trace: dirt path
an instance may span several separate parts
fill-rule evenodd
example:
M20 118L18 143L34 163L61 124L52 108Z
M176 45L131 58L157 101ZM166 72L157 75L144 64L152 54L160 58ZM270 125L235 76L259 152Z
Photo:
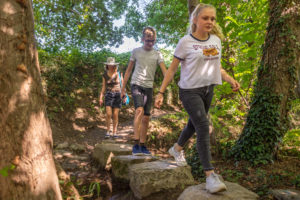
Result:
M66 132L56 132L58 128L53 132L54 144L55 144L54 157L56 161L70 178L70 180L76 188L81 196L84 196L84 199L95 199L97 192L96 186L93 190L91 188L94 183L100 183L101 195L104 199L110 199L113 193L119 192L118 189L113 189L113 185L110 173L106 171L99 170L96 163L91 158L91 154L93 151L95 144L99 143L106 138L104 138L106 130L104 120L97 124L92 123L90 124L85 124L85 127L91 127L82 132L74 130L74 126L68 129L70 126L64 126ZM118 130L118 134L122 137L117 139L127 143L133 136L133 115L129 119L125 119L121 112ZM172 112L162 110L154 109L152 113L152 119L156 119ZM69 192L63 191L64 196L68 196Z

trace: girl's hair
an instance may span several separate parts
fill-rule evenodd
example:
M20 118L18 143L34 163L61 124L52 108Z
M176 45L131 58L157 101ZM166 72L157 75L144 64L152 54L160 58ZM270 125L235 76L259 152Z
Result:
M196 24L193 23L193 20L198 17L199 14L206 8L210 8L216 10L215 7L209 4L205 4L201 3L199 4L198 4L192 13L190 19L190 26L188 32L191 33L195 32L197 27L196 28ZM211 32L209 33L217 35L222 41L224 39L224 35L223 35L221 27L216 23L213 28Z
M153 36L155 40L156 38L156 32L154 28L152 27L145 27L143 30L142 34L143 34L142 38L145 38L147 36L151 36L149 37Z

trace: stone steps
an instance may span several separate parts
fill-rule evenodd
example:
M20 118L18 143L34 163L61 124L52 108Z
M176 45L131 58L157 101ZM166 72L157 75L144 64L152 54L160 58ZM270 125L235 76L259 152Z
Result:
M134 165L136 164L154 161L158 160L158 158L157 157L149 156L140 156L126 155L122 155L120 156L116 156L112 157L111 163L112 165L112 173L114 177L114 178L118 179L118 181L124 182L129 184L130 179L129 172L129 168Z
M132 192L137 199L150 200L158 200L162 199L171 200L177 199L182 200L254 200L258 199L258 195L235 183L225 182L228 189L227 191L217 194L209 194L205 189L205 183L196 186L192 175L190 166L181 167L176 165L175 161L163 160L157 157L149 156L132 156L132 145L130 144L118 143L112 140L109 140L95 146L92 156L99 164L102 169L111 170L113 175L113 178L123 185L129 185Z

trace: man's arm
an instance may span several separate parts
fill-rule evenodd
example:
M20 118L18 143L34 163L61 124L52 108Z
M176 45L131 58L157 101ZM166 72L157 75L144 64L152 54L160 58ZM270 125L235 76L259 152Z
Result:
M165 75L167 71L167 70L166 66L164 62L161 62L159 65L164 76L165 76Z

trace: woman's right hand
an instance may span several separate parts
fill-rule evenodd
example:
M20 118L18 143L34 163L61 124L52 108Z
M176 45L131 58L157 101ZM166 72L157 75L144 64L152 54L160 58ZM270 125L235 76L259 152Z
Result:
M99 98L99 103L101 107L103 103L102 97L100 100Z
M155 98L155 102L154 105L156 108L160 108L163 102L163 98L164 98L162 94L160 93L158 93Z
M123 99L125 95L125 88L122 88L121 91L121 99Z

